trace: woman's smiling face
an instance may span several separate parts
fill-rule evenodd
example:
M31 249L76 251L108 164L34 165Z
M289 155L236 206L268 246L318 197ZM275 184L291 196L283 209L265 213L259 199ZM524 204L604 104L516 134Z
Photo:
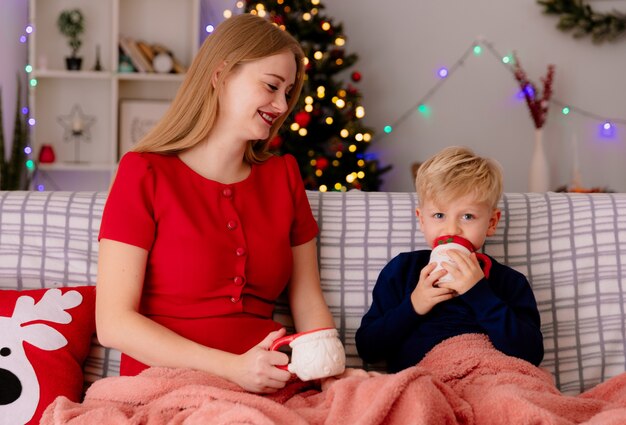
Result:
M219 96L219 109L217 126L229 129L236 132L236 137L245 141L268 139L273 121L288 111L288 104L289 94L295 82L297 69L293 52L283 52L278 54L257 60L239 64L225 80L224 86Z

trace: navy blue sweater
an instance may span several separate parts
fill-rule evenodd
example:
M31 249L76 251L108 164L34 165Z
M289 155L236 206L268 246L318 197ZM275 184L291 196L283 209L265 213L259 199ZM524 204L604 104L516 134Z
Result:
M485 333L496 348L506 354L526 360L537 366L542 361L544 352L543 337L540 328L540 317L532 290L524 275L509 267L492 260L489 279L484 278L464 294L438 304L426 315L416 314L409 297L419 281L420 270L429 262L430 249L399 254L387 264L381 272L374 288L372 305L363 318L356 335L356 347L361 358L370 363L386 361L389 372L396 372L415 365L437 344L447 338L468 333Z

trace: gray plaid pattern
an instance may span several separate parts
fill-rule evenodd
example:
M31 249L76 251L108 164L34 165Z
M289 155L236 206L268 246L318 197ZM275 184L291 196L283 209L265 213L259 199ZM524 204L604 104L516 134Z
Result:
M558 387L565 393L576 394L624 371L626 366L626 325L624 293L626 262L626 194L535 194L507 193L501 202L503 214L497 234L488 239L483 251L525 274L531 283L540 309L546 352L543 366L553 373ZM312 209L321 229L318 246L323 290L345 344L349 366L376 369L382 365L364 365L356 352L354 334L371 301L371 292L381 268L399 252L427 248L415 218L416 196L410 193L352 192L330 193L307 192ZM97 235L106 194L89 192L0 192L0 289L22 289L95 284L97 265ZM85 367L86 385L101 377L119 375L119 352L100 347L94 337L90 356ZM276 311L276 318L291 328L288 306L280 299Z

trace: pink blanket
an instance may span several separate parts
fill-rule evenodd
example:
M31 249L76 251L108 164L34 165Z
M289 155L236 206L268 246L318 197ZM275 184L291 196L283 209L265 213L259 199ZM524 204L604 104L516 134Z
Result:
M507 356L495 350L486 337L481 335L462 335L443 342L433 349L417 366L395 374L385 375L354 373L344 378L325 382L323 389L295 380L276 394L262 396L248 393L237 386L220 378L196 371L179 369L151 368L136 377L116 377L99 380L90 387L81 405L59 396L45 411L41 424L131 424L135 425L180 424L333 424L369 425L380 424L590 424L626 424L626 374L614 378L581 395L574 397L561 395L555 387L549 373L524 361Z

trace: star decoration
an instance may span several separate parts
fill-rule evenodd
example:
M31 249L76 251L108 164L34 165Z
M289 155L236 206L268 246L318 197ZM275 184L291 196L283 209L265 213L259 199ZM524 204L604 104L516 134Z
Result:
M64 129L64 141L67 142L73 141L75 144L74 162L80 162L80 143L84 141L89 143L91 139L90 129L96 120L95 116L85 115L80 106L81 105L75 104L72 108L69 114L60 116L56 119Z
M69 114L60 116L56 119L64 129L64 141L77 141L74 139L78 138L88 142L91 140L90 127L94 124L96 120L95 116L87 115L83 112L79 104L75 104L72 108Z

